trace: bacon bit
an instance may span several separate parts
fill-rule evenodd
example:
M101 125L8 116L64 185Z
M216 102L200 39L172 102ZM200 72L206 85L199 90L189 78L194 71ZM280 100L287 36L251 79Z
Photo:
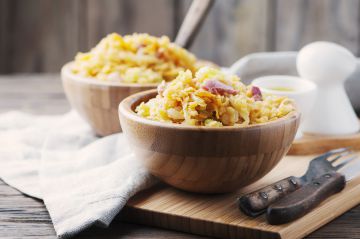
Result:
M158 59L164 60L165 58L165 54L163 49L159 49L156 53L157 54L155 54Z
M161 96L163 96L163 93L166 87L166 82L164 81L162 81L157 87L158 94Z
M144 51L144 47L146 47L146 45L144 44L140 44L137 46L137 50L136 54L138 55L142 55Z
M221 82L216 79L211 79L207 81L206 81L202 88L208 91L213 94L224 95L225 93L234 95L238 93L238 91L233 89L232 87L225 84Z
M256 87L257 86L252 86L251 90L252 96L255 101L262 101L262 94L260 88Z
M142 48L146 47L146 45L142 43L137 46L137 50L141 49Z

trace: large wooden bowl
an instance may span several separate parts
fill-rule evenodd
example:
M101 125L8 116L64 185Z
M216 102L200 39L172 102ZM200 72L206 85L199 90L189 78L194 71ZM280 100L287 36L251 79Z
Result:
M92 127L97 135L104 136L109 135L114 133L121 132L121 127L119 123L118 112L118 105L123 99L132 94L143 91L156 88L157 84L142 84L111 82L106 82L98 80L99 79L86 78L73 74L70 69L72 62L70 62L63 67L61 71L61 75L64 89L67 97L70 103L78 112Z
M299 123L300 114L295 112L273 122L246 127L238 127L232 126L217 128L189 126L153 121L138 116L134 111L137 105L152 98L156 95L156 91L151 90L133 95L122 101L119 106L119 113L123 131L129 140L137 157L141 160L151 173L172 186L188 191L206 193L220 193L229 192L250 184L261 178L273 168L289 150L295 136Z

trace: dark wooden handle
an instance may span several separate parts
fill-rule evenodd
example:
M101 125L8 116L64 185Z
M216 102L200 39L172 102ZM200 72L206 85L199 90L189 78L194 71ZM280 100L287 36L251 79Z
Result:
M201 26L208 12L211 8L214 2L214 0L193 0L193 1L184 20L176 37L175 42L177 44L183 47L188 49L191 45Z
M316 178L302 186L300 189L290 194L273 204L268 207L266 216L269 223L275 225L286 223L292 221L301 217L310 211L314 208L324 200L330 196L341 191L345 186L346 182L344 176L336 172L330 172Z
M303 185L301 179L292 176L287 178L286 178L275 183L260 189L260 190L251 193L243 196L239 198L239 207L246 215L254 217L259 215L265 212L269 205L275 202L286 195L293 192Z

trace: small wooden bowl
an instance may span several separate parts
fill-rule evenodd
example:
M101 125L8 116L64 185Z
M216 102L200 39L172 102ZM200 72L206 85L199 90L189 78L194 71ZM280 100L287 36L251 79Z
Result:
M188 191L204 193L219 193L230 192L250 184L261 178L273 168L288 151L294 139L299 123L300 115L297 111L278 120L267 123L245 127L230 126L219 128L189 126L152 121L137 115L133 110L142 102L146 102L157 94L155 89L130 96L121 102L119 106L119 112L122 128L137 156L154 176L175 187Z
M108 82L101 81L97 79L81 77L72 73L70 69L72 62L64 65L61 71L61 75L64 89L67 97L70 103L78 112L92 127L96 133L101 136L109 135L114 133L121 132L121 127L119 123L118 112L118 105L123 99L132 94L143 91L156 88L158 84L143 84Z

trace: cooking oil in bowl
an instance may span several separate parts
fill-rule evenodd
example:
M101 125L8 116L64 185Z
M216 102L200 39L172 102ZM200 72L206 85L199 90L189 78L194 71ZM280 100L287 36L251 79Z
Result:
M286 87L279 86L277 87L271 87L268 89L276 91L290 92L294 92L295 90L294 88Z
M295 76L275 75L270 76L266 76L255 79L252 83L252 85L259 87L262 93L268 94L272 94L289 97L294 100L298 108L302 115L302 122L307 118L311 111L316 98L316 85L312 82ZM302 136L301 129L301 124L300 128L297 134L296 138L300 138Z

